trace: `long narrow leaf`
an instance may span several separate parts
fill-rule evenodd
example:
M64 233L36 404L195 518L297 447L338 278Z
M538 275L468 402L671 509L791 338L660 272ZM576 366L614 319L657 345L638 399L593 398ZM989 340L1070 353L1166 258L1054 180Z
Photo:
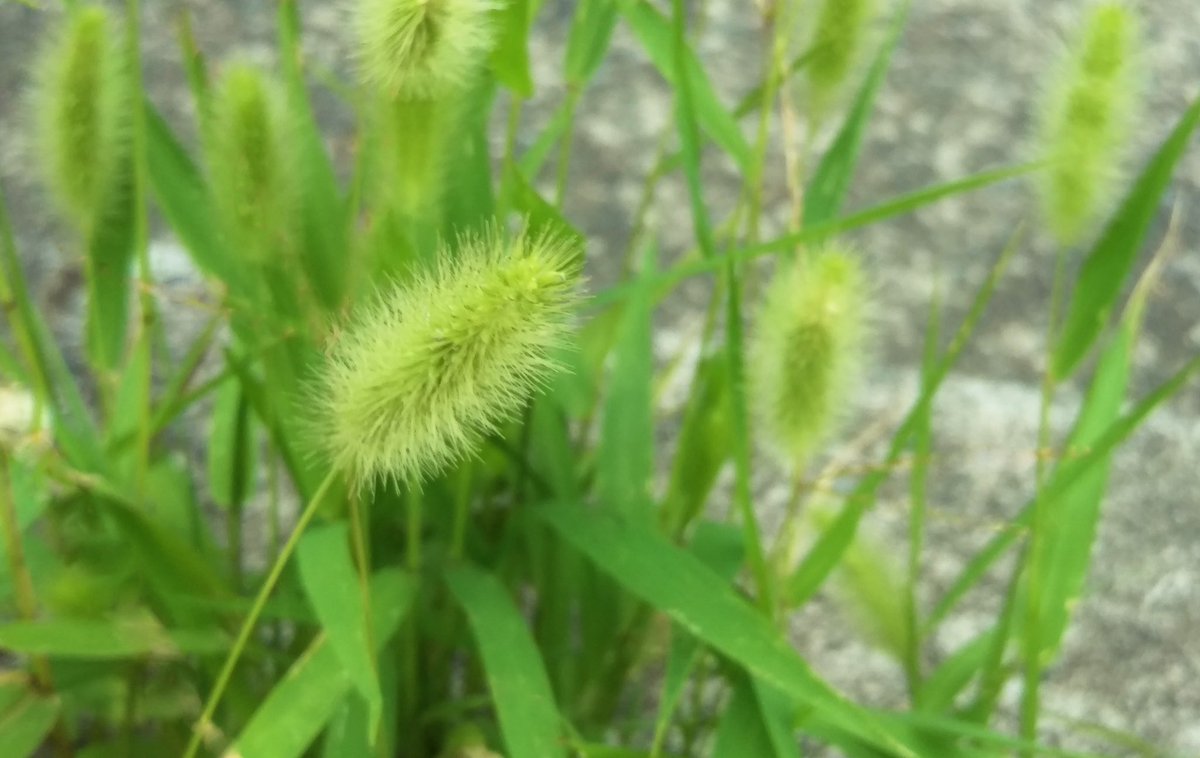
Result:
M503 586L492 576L470 567L459 567L448 572L446 578L449 588L466 614L480 653L508 755L552 758L566 755L552 690L539 653L523 617Z
M305 592L334 650L355 687L369 705L369 734L376 734L382 714L382 696L372 650L370 630L367 626L366 598L358 590L358 576L350 553L348 528L344 521L309 530L297 547L297 560Z
M696 558L672 544L654 531L630 525L609 512L601 513L582 507L559 506L538 509L537 515L606 574L699 639L746 669L749 673L870 742L903 755L916 755L902 739L880 724L875 717L842 697L813 673L764 616L735 594L726 582Z
M863 138L872 113L876 97L890 66L892 56L906 23L911 2L906 0L898 8L888 36L878 53L832 145L823 156L813 176L805 187L804 206L804 223L811 225L822 224L835 218L840 211L857 163Z
M350 676L325 635L320 635L293 664L286 675L265 699L226 754L227 758L295 758L302 755L332 716L344 698L353 692ZM385 644L408 613L416 592L416 583L408 574L395 570L382 570L371 579L372 632L378 647Z
M1060 379L1068 377L1080 363L1107 324L1127 275L1132 268L1144 236L1158 209L1159 200L1169 184L1176 165L1186 150L1193 132L1200 123L1200 96L1186 112L1132 187L1124 203L1117 212L1088 256L1079 274L1055 354L1053 365L1054 375Z

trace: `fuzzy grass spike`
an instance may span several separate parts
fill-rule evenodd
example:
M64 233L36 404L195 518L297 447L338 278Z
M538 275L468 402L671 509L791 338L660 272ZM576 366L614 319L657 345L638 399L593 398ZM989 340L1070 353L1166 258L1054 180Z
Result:
M1137 22L1133 12L1122 3L1105 3L1094 7L1078 40L1071 46L1050 88L1043 107L1040 139L1043 150L1051 162L1040 187L1043 211L1048 227L1060 244L1069 246L1079 242L1108 205L1121 180L1120 167L1137 108L1138 88L1136 68Z
M356 7L355 23L360 46L360 68L362 79L398 99L441 99L464 89L494 42L490 15L499 5L489 0L361 0Z
M440 250L438 268L381 297L342 337L334 349L316 394L322 415L320 437L335 466L346 472L358 487L391 480L414 486L471 452L482 435L496 431L503 422L513 417L558 366L550 355L568 337L571 308L577 299L578 255L572 244L552 236L520 237L506 242L494 231L482 236L460 239L457 251Z
M250 257L260 261L285 248L297 214L296 178L293 169L297 154L292 148L282 93L277 86L248 64L233 64L226 69L213 94L209 157L214 193L228 233Z
M866 280L856 257L840 247L831 247L800 257L776 273L770 285L748 351L751 393L760 428L786 464L799 466L819 442L828 435L847 400L847 389L859 364L866 312Z
M128 104L124 59L118 27L104 8L87 6L70 14L63 26L44 49L37 68L38 78L33 99L41 161L46 180L64 214L81 229L90 229L121 185L121 172L128 135Z
M825 0L817 20L811 44L811 54L806 69L814 111L822 112L827 109L854 70L865 48L870 24L875 14L875 0Z

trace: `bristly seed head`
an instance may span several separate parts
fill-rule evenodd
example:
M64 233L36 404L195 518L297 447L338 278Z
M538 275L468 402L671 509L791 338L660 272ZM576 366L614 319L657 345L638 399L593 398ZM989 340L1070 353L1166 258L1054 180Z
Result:
M45 176L64 213L78 226L85 229L95 222L121 187L120 167L125 162L129 107L124 57L118 27L104 8L88 6L71 13L43 51L37 69L37 83L33 102L37 119L37 134Z
M847 391L859 362L867 308L867 282L856 257L846 250L833 246L803 255L777 272L769 287L748 350L748 370L752 402L762 431L785 463L799 466L831 429L838 415L844 410Z
M805 68L810 90L811 107L820 115L826 110L850 76L865 50L869 27L875 12L875 0L825 0L817 20L811 44L809 58Z
M469 453L485 433L495 432L503 422L513 417L558 367L551 353L566 340L577 295L579 252L571 242L555 236L521 237L506 241L493 230L482 236L461 238L454 253L440 251L438 269L380 297L335 344L316 393L321 415L319 427L322 445L335 466L343 470L357 487L391 480L415 486Z
M500 4L494 0L358 0L355 22L360 48L360 70L364 81L399 99L440 99L464 89L494 42L490 15Z
M1094 7L1080 35L1062 61L1048 91L1041 118L1040 143L1051 164L1042 178L1041 189L1043 212L1051 231L1062 245L1075 245L1105 208L1119 184L1120 166L1131 131L1138 100L1137 53L1137 23L1133 12L1121 2L1107 2Z
M227 67L213 92L209 160L214 195L227 231L238 246L253 259L263 260L270 254L284 249L296 220L297 182L293 169L295 160L282 90L251 65L235 63Z

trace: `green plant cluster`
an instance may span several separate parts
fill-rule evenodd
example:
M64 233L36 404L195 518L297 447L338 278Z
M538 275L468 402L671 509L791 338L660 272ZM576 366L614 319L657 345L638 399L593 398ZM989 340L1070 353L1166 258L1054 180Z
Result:
M181 15L179 52L197 113L195 145L186 145L143 92L139 1L117 11L73 1L52 15L29 100L47 187L84 262L87 286L86 372L74 372L30 296L0 197L0 299L7 326L0 347L0 649L0 755L511 758L689 756L790 758L824 746L850 756L1068 755L1043 743L1041 685L1083 591L1113 455L1142 422L1200 371L1198 356L1145 397L1127 397L1132 354L1160 256L1137 277L1145 235L1200 118L1197 99L1132 180L1118 178L1138 87L1136 19L1123 3L1080 4L1082 34L1049 80L1038 153L1030 160L885 200L850 214L843 207L873 106L909 16L909 3L780 0L743 8L764 21L762 83L739 104L724 103L709 81L683 1L578 0L565 45L566 95L543 131L519 151L523 105L534 93L529 40L541 0L351 0L352 81L309 68L300 51L302 4L278 0L276 70L206 58ZM880 459L838 497L812 488L810 464L849 406L877 308L869 270L845 234L979 188L1035 178L1046 226L1061 241L1048 316L1041 442L1058 453L1040 463L1027 505L969 560L946 592L924 603L928 464L936 399L1014 258L1043 220L1015 232L947 340L934 302L918 396ZM622 25L674 93L674 117L645 188L646 206L667 175L686 181L695 250L667 262L639 215L621 282L587 291L587 243L562 210L570 173L575 116ZM852 609L848 628L891 656L909 697L891 709L853 701L824 681L788 642L788 618L826 589ZM652 322L657 306L682 282L702 276L713 285L674 443L660 445ZM160 216L210 284L216 306L192 344L169 344L161 315L169 306L149 262L150 213ZM1009 583L992 623L950 655L933 655L933 635L1000 568ZM901 459L911 460L908 544L880 545L858 528ZM791 480L793 495L777 535L766 534L751 483L760 448L780 454L766 471ZM325 87L357 124L350 166L334 166L309 96ZM744 179L735 202L717 219L704 190L700 159L719 153ZM1046 413L1060 385L1074 379L1087 393L1066 438L1051 436ZM763 191L774 123L782 124L790 183L783 199ZM1015 681L1021 694L1016 731L1001 729L1001 693ZM764 208L778 201L791 210L782 236L764 236ZM184 464L178 441L204 436L203 470ZM502 149L494 151L489 126L498 107L508 114Z

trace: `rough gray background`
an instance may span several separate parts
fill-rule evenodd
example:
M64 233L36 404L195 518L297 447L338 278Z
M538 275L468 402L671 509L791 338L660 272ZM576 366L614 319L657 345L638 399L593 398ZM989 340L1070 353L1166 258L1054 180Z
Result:
M1200 478L1195 463L1200 447L1200 394L1191 387L1151 421L1117 457L1089 588L1061 658L1047 673L1047 733L1067 746L1120 754L1121 749L1083 737L1066 725L1072 717L1135 733L1175 755L1200 755ZM918 0L880 100L851 197L851 207L864 207L892 195L1023 158L1041 75L1074 25L1084 0ZM928 554L930 600L954 578L960 566L1031 493L1038 382L1052 247L1037 234L1014 263L963 364L938 398ZM1028 186L1014 181L854 234L877 281L876 354L846 439L865 429L882 429L863 448L842 451L854 463L866 463L914 395L925 310L937 280L947 302L947 323L953 326L1015 224L1037 216ZM622 27L611 55L581 105L566 212L592 239L590 254L602 280L627 244L640 186L671 113L670 93ZM34 180L20 98L43 14L9 3L0 6L0 172L32 281L63 334L77 333L79 266ZM1200 149L1193 144L1169 197L1180 213L1178 249L1154 294L1138 356L1134 393L1145 393L1200 348ZM146 13L147 76L154 97L176 124L185 125L191 111L175 52L171 18L181 4L191 9L202 46L215 62L231 53L270 61L272 3L227 0L149 1ZM1187 0L1146 0L1137 4L1144 19L1147 104L1131 165L1138 167L1200 88L1200 4ZM903 699L899 669L856 639L834 606L822 598L797 618L794 639L820 672L870 703L893 704ZM752 3L710 0L699 50L726 102L733 102L755 82L761 51ZM570 2L547 0L532 52L538 84L520 139L527 145L563 94L559 73ZM691 243L686 194L680 181L664 182L650 214L654 232L669 255L679 254ZM344 19L335 3L306 3L310 57L337 70L345 68ZM662 311L658 345L664 358L698 332L702 287L691 286ZM1003 574L987 585L997 594L971 599L936 639L939 656L982 629L996 605ZM901 478L867 526L902 559L906 501ZM737 184L727 164L716 156L707 167L707 198L717 218L728 212ZM771 524L785 499L782 473L760 466L760 507ZM185 292L196 288L167 239L155 245L162 273ZM1053 415L1058 429L1069 424L1079 400L1077 388L1065 387ZM345 116L327 96L318 100L333 134L344 132ZM782 176L768 176L768 211L785 207ZM1158 223L1151 240L1161 239L1165 224Z

